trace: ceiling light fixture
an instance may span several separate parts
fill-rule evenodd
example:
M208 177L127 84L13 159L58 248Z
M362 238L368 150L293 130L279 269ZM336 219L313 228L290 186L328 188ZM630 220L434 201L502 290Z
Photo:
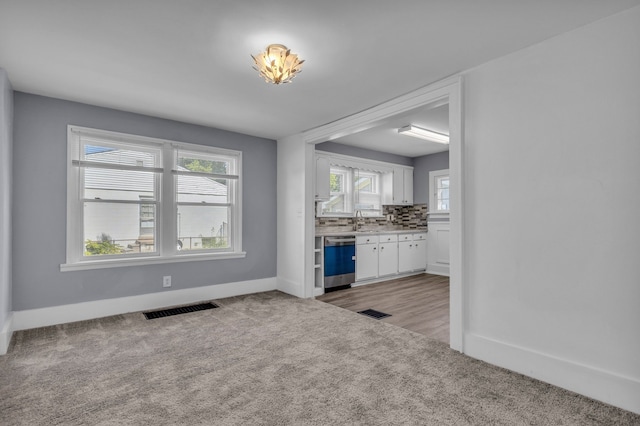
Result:
M434 142L445 144L449 144L449 136L447 135L435 132L412 125L409 125L398 129L398 133L401 134L418 138Z
M293 54L286 46L278 44L272 44L267 47L265 52L261 52L255 56L251 55L255 63L254 69L259 72L260 76L264 78L266 82L276 84L288 83L300 72L304 60L299 60L297 54Z

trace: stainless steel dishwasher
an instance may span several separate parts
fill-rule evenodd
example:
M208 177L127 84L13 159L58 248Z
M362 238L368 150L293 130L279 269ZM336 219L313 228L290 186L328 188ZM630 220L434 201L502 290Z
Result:
M355 281L355 237L351 236L334 236L330 237L325 237L324 252L324 285L325 291L330 291L348 287Z

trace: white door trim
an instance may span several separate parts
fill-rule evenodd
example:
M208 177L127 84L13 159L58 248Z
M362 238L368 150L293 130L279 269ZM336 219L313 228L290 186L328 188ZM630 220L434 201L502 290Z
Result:
M449 101L450 150L449 165L451 182L450 217L451 228L450 255L450 347L464 353L465 314L464 309L465 287L463 241L463 219L464 215L463 204L464 196L462 105L462 76L454 76L430 85L353 115L302 133L302 139L306 146L306 161L308 174L312 175L314 145L374 127L379 120L440 101ZM314 209L305 209L305 249L310 252L305 254L305 297L312 297L314 286L313 244L314 228ZM313 179L306 179L305 206L313 206L314 200Z

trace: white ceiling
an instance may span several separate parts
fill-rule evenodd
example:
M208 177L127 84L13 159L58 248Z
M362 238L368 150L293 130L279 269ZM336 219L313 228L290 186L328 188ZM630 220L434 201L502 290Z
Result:
M449 150L447 145L398 134L398 129L411 124L421 128L449 135L449 111L448 104L439 102L379 121L376 126L364 131L333 140L333 142L410 157L416 157Z
M288 0L259 1L243 0L0 0L0 67L5 68L16 90L194 123L275 139L314 128L366 109L456 73L639 4L640 0L395 0L324 0L320 1ZM250 54L255 54L271 43L283 43L306 60L302 73L290 84L279 86L265 84L253 69Z

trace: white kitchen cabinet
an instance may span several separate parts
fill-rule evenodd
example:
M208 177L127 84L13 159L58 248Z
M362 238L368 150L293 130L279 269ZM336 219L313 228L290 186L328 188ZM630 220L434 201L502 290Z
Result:
M315 200L329 200L330 196L330 166L329 159L324 157L316 157L316 179L315 183L316 189L315 196Z
M376 278L378 275L378 245L377 238L369 240L371 242L359 243L356 244L356 281L367 279Z
M413 259L414 253L415 252L412 239L407 240L398 242L398 273L404 273L412 271L415 263Z
M425 269L427 261L427 233L418 233L414 234L399 234L398 253L398 272L403 273Z
M398 167L393 170L393 205L413 205L413 168Z
M385 242L381 242L379 245L379 254L378 271L378 275L381 276L393 275L398 273L398 245L397 241Z
M413 263L412 270L420 270L426 268L427 258L427 241L413 241L413 245L412 260Z

